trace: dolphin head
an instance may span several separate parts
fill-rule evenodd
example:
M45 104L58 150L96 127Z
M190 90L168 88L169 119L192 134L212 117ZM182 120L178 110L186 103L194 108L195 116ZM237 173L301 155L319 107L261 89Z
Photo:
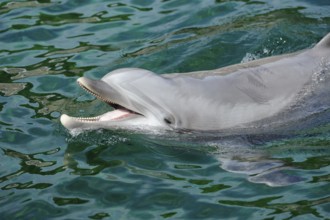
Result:
M169 79L164 78L150 71L136 68L125 68L112 71L99 80L94 80L84 77L79 78L77 81L80 86L100 100L105 102L112 106L113 110L99 116L82 118L83 117L73 117L63 114L60 119L63 126L70 130L75 129L97 129L104 128L108 129L115 128L128 128L134 126L144 127L145 126L157 126L170 128L173 121L173 117L168 106L168 104L165 100L165 92L171 90L173 82ZM166 101L170 98L166 95Z

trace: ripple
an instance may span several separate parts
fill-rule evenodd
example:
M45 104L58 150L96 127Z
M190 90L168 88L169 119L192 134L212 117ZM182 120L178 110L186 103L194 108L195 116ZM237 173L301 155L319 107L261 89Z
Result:
M31 180L30 182L24 183L12 183L7 185L3 187L2 186L2 190L17 189L44 189L52 186L54 184L46 183L41 183L33 184L33 183Z
M3 2L0 9L0 14L4 13L8 13L10 11L16 9L25 8L34 7L32 8L41 7L46 7L54 5L54 3L40 3L37 1L30 1L28 2Z
M88 203L88 200L86 200L78 198L64 198L54 197L53 200L58 206L73 205L77 205L81 204Z
M326 197L321 199L315 200L304 200L298 201L294 203L277 203L273 201L282 197L268 197L270 198L265 198L258 200L249 202L235 201L228 201L222 200L218 202L220 203L230 205L246 206L253 207L260 207L273 210L275 211L268 216L270 216L276 214L289 212L291 218L299 216L302 217L305 215L310 214L314 217L316 217L321 218L326 216L324 216L320 215L317 210L313 206L321 204L325 204L330 202L330 197Z
M212 185L208 187L205 187L201 188L203 194L204 193L212 193L217 192L221 190L228 189L226 188L230 188L232 187L227 185L221 184L215 184L217 185Z
M1 91L4 95L5 96L10 96L15 95L26 87L26 83L0 83L0 93Z

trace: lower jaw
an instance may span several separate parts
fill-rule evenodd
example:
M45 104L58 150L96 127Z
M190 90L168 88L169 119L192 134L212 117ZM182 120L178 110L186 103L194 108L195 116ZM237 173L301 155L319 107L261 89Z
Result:
M112 111L111 111L99 116L98 119L98 121L115 121L124 119L134 115L136 115L136 114L124 109L117 109Z
M73 117L66 115L65 114L61 116L61 122L66 128L71 129L82 126L83 124L87 125L91 125L100 123L104 123L109 122L109 123L114 122L118 122L122 121L126 119L133 118L133 117L138 115L128 110L122 109L115 109L117 110L110 111L101 115L93 117Z
M69 117L80 122L92 123L94 122L119 121L123 119L139 115L140 114L137 114L125 109L115 109L117 110L110 111L98 116L90 117Z
M154 132L156 128L163 128L163 125L159 123L155 120L148 119L142 115L133 113L128 111L129 112L108 112L102 115L92 118L80 118L71 117L67 115L63 114L60 119L63 126L68 129L71 134L76 134L81 132L85 130L107 129L114 130L120 129L131 130L150 130ZM121 113L114 117L114 113Z

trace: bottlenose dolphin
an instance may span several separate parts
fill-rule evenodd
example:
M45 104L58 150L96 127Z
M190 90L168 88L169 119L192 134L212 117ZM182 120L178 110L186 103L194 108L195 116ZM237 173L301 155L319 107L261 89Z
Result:
M314 75L330 63L330 33L317 44L313 48L291 54L271 57L212 70L186 73L178 73L158 75L150 71L136 68L125 68L112 71L99 80L94 80L82 77L77 80L78 84L97 98L111 105L115 109L100 116L85 118L71 117L65 114L61 116L61 123L68 129L97 129L101 128L110 129L116 128L149 127L157 126L168 129L182 129L207 131L241 127L247 124L272 117L289 108L294 103L300 100L308 86L312 83Z

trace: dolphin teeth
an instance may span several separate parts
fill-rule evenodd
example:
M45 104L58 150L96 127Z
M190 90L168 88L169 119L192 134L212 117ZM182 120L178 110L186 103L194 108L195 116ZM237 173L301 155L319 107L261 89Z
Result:
M86 91L94 96L98 99L110 105L112 108L117 109L123 109L130 112L130 113L134 114L143 115L139 113L126 108L125 107L118 104L110 100L104 98L92 90L87 87L83 84L81 82L77 81L78 85ZM91 121L89 122L96 121L97 121L101 118L99 117L91 117L89 118L80 118L81 121Z
M100 118L100 116L95 116L97 117L77 117L76 119L79 121L87 122L91 122L98 121Z
M79 86L81 87L86 91L94 96L98 99L102 100L102 101L107 103L111 105L111 104L115 105L117 104L113 102L104 98L98 94L93 91L89 89L81 83L78 81Z

